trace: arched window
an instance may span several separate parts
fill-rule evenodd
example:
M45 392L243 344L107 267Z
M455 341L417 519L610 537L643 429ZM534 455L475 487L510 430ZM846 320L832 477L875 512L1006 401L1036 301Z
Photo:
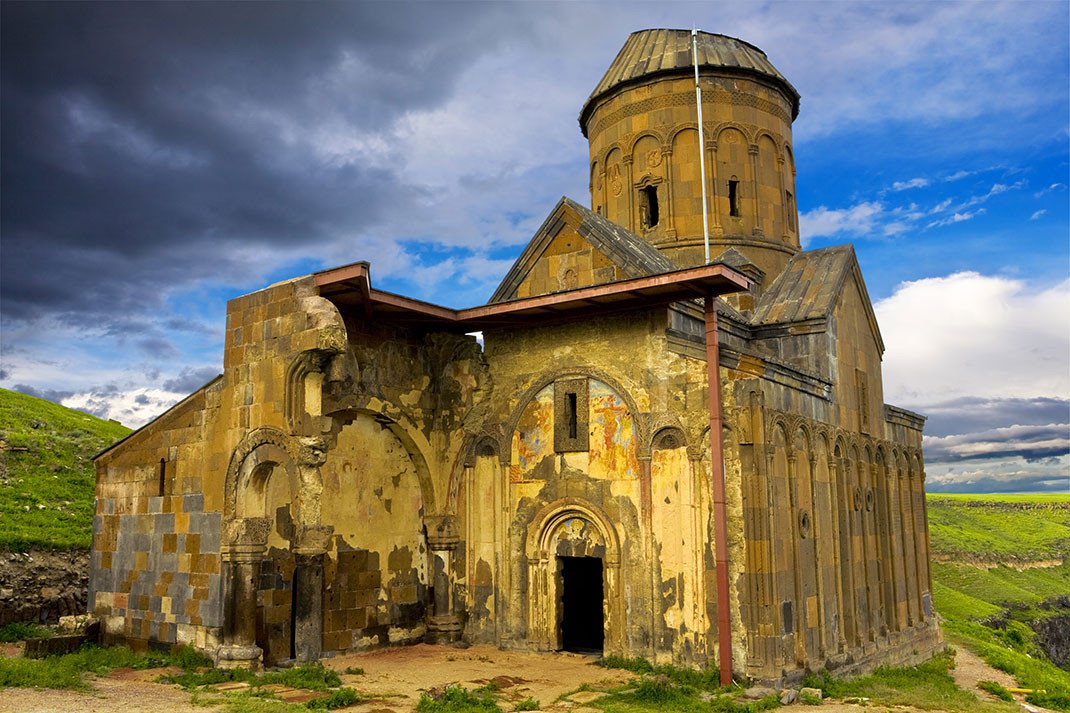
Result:
M639 195L639 199L640 221L642 229L649 229L657 226L659 219L659 209L657 193L657 188L654 184L640 188Z

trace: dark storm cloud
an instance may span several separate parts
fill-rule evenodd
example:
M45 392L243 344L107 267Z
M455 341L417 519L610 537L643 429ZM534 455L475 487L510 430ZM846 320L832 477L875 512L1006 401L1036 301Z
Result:
M927 463L932 464L1015 458L1021 458L1028 462L1039 462L1070 454L1070 424L1063 423L1034 426L1014 426L939 437L925 437L923 446Z
M69 391L46 389L38 389L30 385L20 383L13 386L14 390L21 393L54 402L59 403L64 399L69 397L74 393Z
M1050 397L1034 398L1002 398L963 397L923 407L923 410L928 419L925 425L925 434L932 436L942 436L987 430L1010 424L1021 425L1041 425L1070 422L1070 400Z
M206 367L198 368L184 367L176 378L164 381L162 386L165 390L182 394L191 393L204 385L219 374L218 370L214 367Z
M6 3L1 4L0 51L3 210L0 225L4 238L0 293L4 318L30 321L48 314L92 325L113 315L138 315L158 307L161 289L204 278L234 279L243 272L243 254L301 245L314 255L316 247L365 227L416 196L389 171L353 162L324 163L300 138L334 116L343 132L380 130L408 109L433 107L449 97L459 74L502 37L494 29L500 9L489 5L346 3Z
M151 337L137 341L137 346L145 355L154 359L165 359L178 357L180 354L178 350L171 341L160 337Z

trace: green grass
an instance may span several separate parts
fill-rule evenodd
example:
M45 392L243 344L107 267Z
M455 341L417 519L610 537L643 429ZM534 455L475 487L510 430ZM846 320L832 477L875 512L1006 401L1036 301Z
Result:
M49 638L54 636L54 632L49 628L41 626L33 622L12 622L0 627L0 642L11 643L34 638Z
M595 665L606 668L627 670L637 674L644 674L663 675L674 684L711 692L722 692L728 690L720 685L719 670L712 668L703 670L684 668L679 668L669 665L655 665L641 657L629 658L612 655L595 661Z
M1003 701L1014 701L1013 697L1007 689L995 681L983 680L978 682L977 686L980 689L996 696Z
M962 502L984 502L1037 503L1070 502L1070 493L985 493L981 494L945 493L928 493L927 499L931 505L935 501L944 500Z
M880 667L872 674L851 679L836 678L824 671L807 676L802 685L821 689L826 698L848 699L866 698L875 703L891 706L908 705L925 710L968 711L972 713L1016 713L1017 707L1011 704L981 701L972 693L959 688L949 672L954 663L953 654L947 652L914 667Z
M704 701L695 688L676 684L663 675L646 676L633 685L626 685L589 704L601 708L607 713L653 713L661 711L671 711L675 713L761 713L781 706L777 697L773 695L756 701L746 702L737 701L732 695L721 694Z
M1052 503L1070 501L1070 496L1014 496L1013 500L1003 499L1011 496L992 496L982 501L982 496L954 497L941 495L928 497L930 544L933 554L959 558L965 556L983 561L1025 561L1057 558L1070 549L1070 508L1036 508L1021 510L1003 506L999 503L1024 503L1029 502ZM965 502L987 502L985 506L969 506Z
M136 653L125 647L111 647L105 648L88 645L75 652L40 659L12 658L0 658L0 687L31 687L86 690L88 686L83 679L83 674L106 675L115 668L126 667L137 669L147 669L168 666L177 666L188 670L210 665L211 661L189 648L178 648L168 653Z
M965 564L933 562L931 566L934 583L934 599L941 614L945 614L936 596L936 584L985 603L1002 607L1010 605L1031 605L1046 599L1070 593L1070 560L1057 567L1041 567L1018 570L1005 566L981 568ZM955 603L948 602L954 609Z
M130 433L130 429L47 401L4 389L0 389L0 456L0 549L23 551L35 546L58 549L86 549L90 546L95 478L92 457L102 449Z
M1070 501L1066 494L929 496L930 541L934 557L945 561L932 563L933 603L943 620L943 628L950 642L974 652L989 664L1014 676L1022 688L1047 690L1047 694L1029 694L1026 701L1052 709L1070 713L1070 673L1049 662L1032 626L1041 619L1066 613L1057 607L1046 610L1037 607L1041 602L1070 593L1070 510L1063 508L1039 508L1019 509L999 503L1057 503ZM1017 568L1006 565L1037 560L1064 560L1060 566ZM964 502L985 502L983 506L967 506ZM977 566L995 562L1005 563L997 566Z

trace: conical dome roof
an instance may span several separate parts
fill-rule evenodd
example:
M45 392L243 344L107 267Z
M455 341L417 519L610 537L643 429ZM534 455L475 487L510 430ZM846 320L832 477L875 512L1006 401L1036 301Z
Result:
M581 110L579 120L586 136L586 122L598 99L622 86L660 75L685 75L693 72L691 30L648 29L632 33ZM775 82L792 101L792 119L798 115L799 94L786 78L771 64L763 51L757 47L742 40L721 34L698 32L697 52L699 67L713 67L723 72L757 76Z

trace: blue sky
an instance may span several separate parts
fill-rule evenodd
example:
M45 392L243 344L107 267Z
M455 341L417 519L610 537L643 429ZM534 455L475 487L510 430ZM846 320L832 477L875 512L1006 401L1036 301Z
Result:
M933 2L368 4L103 4L3 3L0 253L0 383L138 426L220 371L225 300L299 273L369 259L375 286L453 306L482 303L561 194L587 204L587 149L575 117L631 30L691 26L739 37L759 46L803 95L794 133L800 225L808 248L854 242L888 348L884 360L886 401L928 414L926 453L930 490L1070 490L1070 143L1070 23L1067 2Z

